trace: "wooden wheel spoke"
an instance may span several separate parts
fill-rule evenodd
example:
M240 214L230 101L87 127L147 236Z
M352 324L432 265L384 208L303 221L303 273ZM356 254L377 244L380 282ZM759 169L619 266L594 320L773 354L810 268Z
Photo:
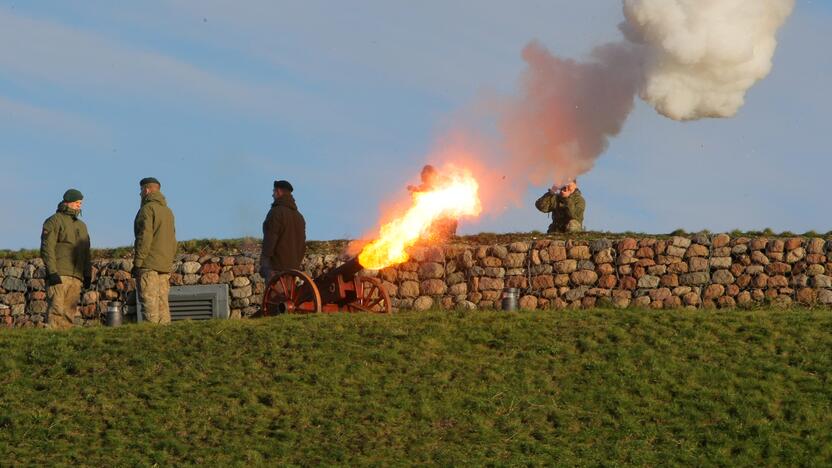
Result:
M278 310L286 312L316 313L321 311L321 299L317 287L312 279L304 272L297 270L287 270L278 273L268 285L263 297L262 307L263 315L269 315L273 313L272 309L277 305Z
M389 296L381 281L373 277L363 277L356 280L356 291L357 297L355 301L347 306L349 310L353 309L373 313L390 313L390 301Z
M289 291L286 281L287 281L287 277L285 276L281 276L280 279L280 283L282 291L279 293L284 297L288 297Z
M371 312L371 309L368 308L356 302L357 303L354 303L350 304L350 307L354 309L361 310L359 311Z

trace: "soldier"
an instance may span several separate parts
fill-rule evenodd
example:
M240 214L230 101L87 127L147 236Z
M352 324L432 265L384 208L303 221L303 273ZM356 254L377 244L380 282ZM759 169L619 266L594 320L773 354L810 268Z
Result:
M170 274L177 248L174 216L160 190L160 184L157 179L151 177L140 180L141 206L135 218L134 225L135 238L133 268L132 273L135 278L143 314L150 323L164 324L170 323L170 314L168 300L170 285Z
M580 191L577 187L577 179L573 179L563 187L554 185L542 196L536 201L535 206L540 212L552 214L552 222L548 228L547 233L572 233L582 231L585 206L585 201Z
M64 194L55 214L45 220L42 231L41 242L41 256L46 266L47 280L48 317L47 322L49 329L64 329L72 327L74 320L78 315L78 307L82 285L86 289L90 287L91 281L90 241L86 224L79 219L84 196L77 189L69 189Z
M305 254L306 244L305 221L298 209L294 198L292 185L286 180L274 181L273 192L273 203L263 223L263 241L261 255L260 273L267 282L275 272L282 270L299 269Z
M420 173L421 185L408 185L407 190L413 194L421 192L430 191L434 189L443 182L442 175L431 165L425 165ZM444 217L435 220L431 225L429 229L430 237L435 240L446 240L455 235L458 227L458 223L456 219L449 217Z

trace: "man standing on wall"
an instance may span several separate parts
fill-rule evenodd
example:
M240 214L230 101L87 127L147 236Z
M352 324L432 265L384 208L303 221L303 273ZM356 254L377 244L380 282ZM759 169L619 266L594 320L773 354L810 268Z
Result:
M48 311L47 324L50 329L64 329L72 327L74 320L78 315L78 307L83 280L83 288L88 289L91 283L90 239L85 223L79 219L83 200L81 192L75 189L69 189L64 194L55 214L44 221L41 237L41 256L46 266Z
M537 209L544 213L551 213L552 218L552 222L548 228L547 233L572 233L582 231L585 206L585 201L580 191L577 187L577 181L573 179L563 187L553 186L542 196L535 203Z
M292 269L299 269L305 254L306 243L305 224L304 218L298 210L293 194L293 186L286 180L274 181L273 194L273 202L263 224L263 240L260 264L260 274L268 282L273 274L278 271Z
M168 300L170 285L170 274L177 248L174 216L160 190L160 183L156 178L150 177L140 180L141 205L134 222L134 230L135 238L133 268L132 273L135 278L143 315L150 323L165 324L170 323L170 314Z

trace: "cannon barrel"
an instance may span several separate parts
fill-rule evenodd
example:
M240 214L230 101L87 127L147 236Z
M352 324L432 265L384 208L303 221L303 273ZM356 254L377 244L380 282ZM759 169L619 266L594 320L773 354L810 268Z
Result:
M315 281L319 286L323 286L329 281L335 280L339 275L346 281L352 280L356 274L362 270L363 268L359 262L358 257L356 256L337 267L332 269L316 278Z
M340 285L352 281L355 277L363 268L359 262L357 255L343 264L321 275L313 280L318 287L321 297L323 303L338 303L344 300L341 294Z

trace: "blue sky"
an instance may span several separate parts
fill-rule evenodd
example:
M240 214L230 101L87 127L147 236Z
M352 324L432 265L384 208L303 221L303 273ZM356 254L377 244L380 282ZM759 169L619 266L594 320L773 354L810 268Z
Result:
M271 181L279 177L291 180L312 239L357 237L374 228L384 205L401 198L454 116L482 93L512 93L524 65L519 52L530 39L538 39L556 54L581 59L597 44L621 38L616 26L622 19L619 1L428 1L415 3L375 1L329 2L244 1L38 2L0 0L0 241L0 248L37 247L42 220L51 214L65 188L77 187L86 195L84 216L96 246L118 246L132 243L132 220L138 207L138 180L149 175L158 177L177 217L178 238L260 236L260 224L270 204ZM781 31L772 73L749 91L744 108L732 119L679 123L664 118L640 101L622 131L581 184L588 203L586 226L593 230L667 232L677 228L719 230L768 228L797 231L832 229L828 211L828 182L832 169L829 146L832 68L832 2L798 0L795 12ZM462 225L462 232L543 230L549 222L531 204L544 187L527 187L524 204Z

